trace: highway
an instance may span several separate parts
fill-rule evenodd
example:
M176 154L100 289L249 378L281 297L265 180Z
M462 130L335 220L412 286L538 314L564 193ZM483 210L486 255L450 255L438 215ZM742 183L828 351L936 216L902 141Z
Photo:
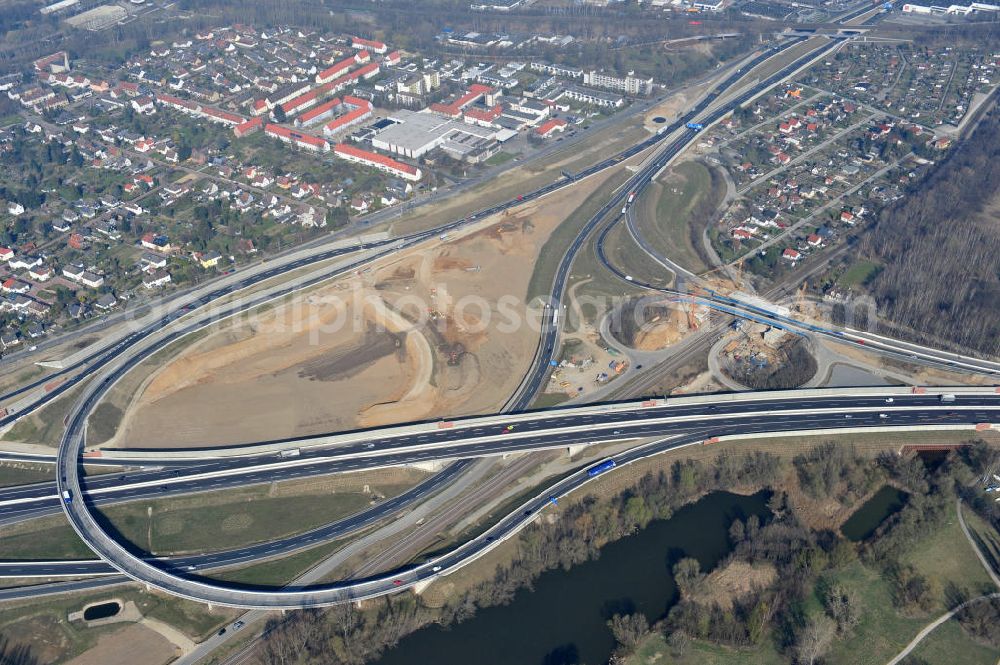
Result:
M119 488L115 482L83 478L79 472L88 416L107 390L124 374L165 345L226 316L261 305L261 300L282 296L282 290L235 304L207 315L192 314L186 322L176 322L189 311L173 312L134 332L89 362L86 372L67 380L41 398L47 401L95 375L71 411L57 462L57 490L71 492L76 500L61 504L75 530L99 555L128 576L177 595L216 604L258 608L315 606L384 595L462 566L525 526L547 502L548 495L535 498L539 503L510 514L483 535L430 562L386 576L344 581L323 588L262 590L234 588L187 576L178 560L144 560L140 553L130 552L102 529L90 510L92 502L149 496L149 491L201 491L316 473L502 454L625 439L671 437L651 445L636 447L615 458L621 464L717 436L746 433L886 427L966 426L995 421L1000 412L1000 399L994 394L962 396L961 405L942 405L935 396L914 395L888 404L882 396L777 397L738 405L702 404L687 412L658 413L654 408L635 412L609 412L596 405L591 416L538 415L522 414L513 434L502 415L489 425L381 438L378 431L369 432L367 443L305 452L294 460L234 458L170 469L141 471L142 479ZM831 41L732 99L701 116L744 72L781 49L774 46L740 69L680 119L646 141L577 175L574 181L610 167L676 135L627 182L588 223L561 260L551 293L562 294L572 259L600 223L638 187L643 187L697 136L697 129L684 129L687 122L710 124L837 44ZM386 255L571 184L567 179L429 231L366 245L370 255L333 271L339 275ZM543 382L559 330L549 318L533 368L512 406L517 410L525 409ZM281 273L348 253L356 248L340 248L308 256L206 294L194 304L199 307ZM0 497L0 505L42 508L53 501L50 486L45 496ZM254 546L232 556L267 557L269 551L306 546L282 541ZM548 493L559 495L581 486L589 477L584 471L564 480ZM330 278L331 273L312 277L313 284ZM23 414L9 414L7 424ZM22 561L17 574L26 574Z
M156 333L164 331L196 306L204 306L217 299L307 264L338 257L354 251L354 246L318 252L287 264L273 265L268 269L200 296L194 303L168 313L140 329L134 331L111 347L81 361L86 368L40 396L29 409L23 409L0 418L0 427L8 425L89 379L93 374ZM146 348L145 352L133 353L131 362L103 381L105 388L154 351L217 320L255 307L336 275L349 272L375 259L491 214L539 197L571 183L568 179L549 184L514 201L498 205L434 229L398 239L371 243L367 246L381 249L372 257L366 257L330 272L315 276L304 284L277 290L270 293L201 317L190 316L191 321L182 326L174 325L174 331ZM771 47L736 69L729 77L687 114L656 135L616 156L607 159L576 175L574 181L613 166L659 142L684 125L687 121L712 103L747 71L784 49L803 40L794 39L781 46ZM552 341L559 331L551 323L551 311L544 322L545 331L534 366L543 369L552 352ZM530 404L540 382L536 375L526 378L518 397L507 406L514 410L522 410ZM561 293L571 258L583 240L578 240L565 257L553 289L553 293ZM675 155L695 134L688 130L680 141L675 141L668 152ZM49 376L3 396L7 398L18 395L25 389L38 386L53 379ZM18 515L13 514L6 516L7 521L34 514L25 509ZM768 84L780 80L780 73L772 77ZM68 373L75 368L71 367L63 371Z
M457 421L454 427L434 432L380 437L376 431L370 432L373 448L360 444L322 451L327 458L349 459L360 468L500 454L628 439L682 437L661 448L638 447L620 455L622 463L641 456L726 435L785 431L855 429L882 427L974 426L979 423L997 422L1000 411L1000 396L993 390L978 393L962 392L955 403L942 403L938 394L900 394L899 389L864 395L849 390L825 391L823 396L786 394L754 394L755 399L682 405L667 404L608 411L605 405L594 406L589 416L561 414L558 410L521 415L514 429L509 431L509 416L495 416L492 425L484 425L483 419L471 419L476 428ZM525 521L510 515L485 533L438 560L388 575L362 580L344 581L325 587L306 590L260 591L232 588L185 576L155 561L143 561L106 535L93 519L85 502L75 501L65 507L79 529L86 529L88 543L125 573L171 593L206 602L244 607L301 607L328 604L389 593L460 566L523 526ZM311 464L312 460L273 461L271 467L282 469ZM69 456L59 470L71 478L77 466ZM272 542L258 547L275 547Z

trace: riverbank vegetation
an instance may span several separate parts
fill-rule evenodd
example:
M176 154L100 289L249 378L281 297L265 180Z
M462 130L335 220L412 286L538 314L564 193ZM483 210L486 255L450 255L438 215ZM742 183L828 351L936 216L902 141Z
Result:
M492 577L446 596L432 608L418 596L406 594L320 611L295 612L270 622L257 656L260 663L331 663L360 664L374 660L408 634L430 624L449 625L470 619L479 608L508 603L545 571L571 567L599 556L601 547L647 526L652 520L669 518L677 509L715 490L750 492L771 489L770 517L738 519L730 527L731 554L709 571L696 559L670 556L679 598L665 617L649 617L634 613L608 615L608 629L619 644L611 662L638 665L666 660L681 663L831 663L886 662L934 617L966 600L990 591L990 582L955 521L955 499L960 496L995 528L1000 519L992 505L979 500L978 474L1000 461L998 451L982 443L953 454L935 470L929 472L918 458L885 453L874 460L847 447L824 444L789 459L762 452L739 454L726 450L714 458L679 460L643 476L623 491L604 497L589 494L565 501L526 529ZM906 492L909 498L895 514L888 516L867 540L853 543L839 533L839 523L887 483ZM993 653L990 620L993 604L971 605L958 636L981 653Z
M669 657L671 663L753 662L758 663L884 663L893 658L928 622L967 601L996 592L957 523L956 500L961 498L992 526L995 539L1000 511L983 498L980 480L985 471L1000 464L1000 452L980 444L952 454L938 469L929 472L918 458L884 454L872 465L843 447L823 445L796 457L793 463L803 496L826 496L858 506L874 487L889 483L908 492L906 504L883 521L868 539L854 544L834 531L807 527L801 513L801 499L779 491L771 501L774 517L765 525L755 518L734 522L729 533L735 550L707 576L692 564L676 572L682 598L642 643L618 653L621 663L644 665ZM955 616L963 630L949 634L948 662L995 662L1000 651L1000 603L985 601L971 603ZM770 566L777 570L770 583L749 589L728 606L706 601L704 587L716 584L722 570L738 565L754 567Z

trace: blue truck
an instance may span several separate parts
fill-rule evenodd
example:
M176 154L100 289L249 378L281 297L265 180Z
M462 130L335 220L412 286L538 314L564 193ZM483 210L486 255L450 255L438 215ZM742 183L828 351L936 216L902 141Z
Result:
M685 124L688 129L700 130L704 128L704 125L701 123L689 122Z
M588 469L588 476L593 477L616 467L616 462L612 459L608 459Z

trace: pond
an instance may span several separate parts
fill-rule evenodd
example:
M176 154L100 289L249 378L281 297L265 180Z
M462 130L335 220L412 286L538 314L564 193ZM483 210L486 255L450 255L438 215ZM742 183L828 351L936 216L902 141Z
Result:
M705 571L711 569L731 550L727 532L734 519L768 515L766 491L748 497L719 491L677 511L671 519L654 521L646 529L603 547L599 558L569 569L545 572L534 583L534 591L520 590L509 605L481 609L472 619L448 628L430 626L410 635L376 662L380 665L409 665L432 662L436 665L568 665L578 663L606 663L615 645L606 622L614 613L642 612L651 622L665 615L678 596L671 574L672 565L685 556L697 558Z
M840 363L836 363L832 365L830 373L826 383L826 387L875 387L893 385L891 382L870 372L860 368Z
M87 607L84 611L83 617L85 621L90 621L107 618L114 616L121 610L121 606L119 602L115 601L111 601Z
M886 519L897 512L906 504L907 493L887 485L882 488L851 515L841 528L842 534L851 541L858 542L868 539Z

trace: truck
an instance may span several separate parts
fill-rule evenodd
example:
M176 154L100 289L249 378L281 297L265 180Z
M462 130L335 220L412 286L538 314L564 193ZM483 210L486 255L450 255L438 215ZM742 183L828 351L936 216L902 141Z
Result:
M953 394L942 394L939 399L941 403L951 403L956 401L956 396Z
M701 130L705 127L702 123L689 122L685 125L687 129Z
M301 452L299 448L294 448L290 449L281 450L278 454L279 458L292 458L300 456Z
M593 477L616 467L616 462L612 459L607 459L587 470L588 476Z
M627 200L627 204L631 204L634 200L636 196L636 191L632 190L629 194Z
M64 503L68 504L72 503L72 492L69 490L63 490L61 495Z

